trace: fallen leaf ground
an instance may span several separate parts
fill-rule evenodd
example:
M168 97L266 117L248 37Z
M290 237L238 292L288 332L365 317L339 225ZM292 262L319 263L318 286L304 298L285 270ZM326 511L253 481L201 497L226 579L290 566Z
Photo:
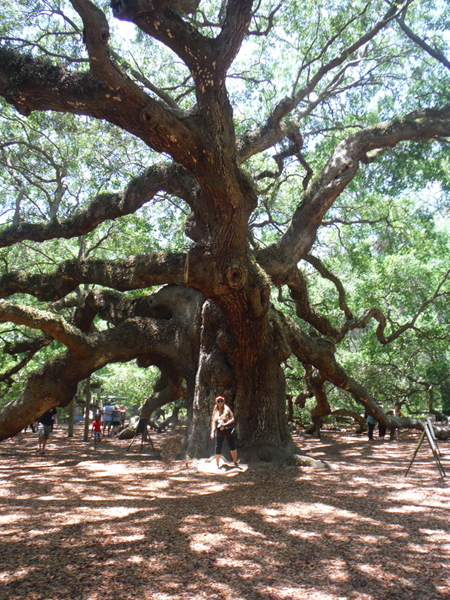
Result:
M45 456L36 455L37 437L29 431L21 444L17 440L0 442L0 600L111 600L221 599L226 600L448 600L450 596L450 500L448 477L440 478L428 445L422 445L408 477L404 476L417 444L418 434L404 433L400 442L368 442L365 437L346 432L328 432L319 441L300 433L295 439L300 448L331 464L331 469L295 468L217 468L207 461L196 463L157 460L146 445L141 454L138 441L127 451L130 442L107 438L96 452L83 441L80 430L70 440L63 428L53 434ZM442 464L450 476L450 442L441 442ZM152 437L160 449L170 441L170 433Z

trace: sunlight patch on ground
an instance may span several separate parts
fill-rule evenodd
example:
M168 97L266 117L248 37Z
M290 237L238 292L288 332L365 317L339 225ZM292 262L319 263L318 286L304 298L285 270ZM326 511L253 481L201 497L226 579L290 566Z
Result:
M390 507L385 509L385 512L390 513L402 513L400 514L409 513L415 513L419 512L419 513L424 511L424 507L422 506L410 505L402 505L400 506Z
M278 586L263 587L259 589L259 591L267 594L269 598L284 600L336 600L336 596L316 590L312 588L308 589L302 588L295 588L291 586L287 586L277 585ZM344 600L347 600L346 596Z
M88 505L86 506L78 506L74 512L75 513L69 513L63 512L59 514L58 524L65 526L84 524L94 521L98 522L105 521L105 518L112 519L117 519L127 517L141 511L137 508L131 508L124 506L109 506L107 510L107 516L105 513L105 506L95 507Z
M129 470L127 464L117 463L113 464L109 463L91 462L84 462L82 467L88 470L95 471L96 475L99 476L111 474L122 474L129 475Z

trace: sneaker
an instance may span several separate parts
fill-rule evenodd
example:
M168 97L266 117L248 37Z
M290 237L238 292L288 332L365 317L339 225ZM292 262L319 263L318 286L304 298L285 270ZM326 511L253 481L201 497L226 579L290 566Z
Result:
M239 466L237 462L234 462L234 467L238 467Z

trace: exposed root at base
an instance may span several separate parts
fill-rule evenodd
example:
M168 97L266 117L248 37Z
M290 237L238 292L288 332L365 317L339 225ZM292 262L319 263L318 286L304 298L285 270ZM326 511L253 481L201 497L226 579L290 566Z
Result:
M252 467L257 467L262 468L267 467L294 466L306 466L318 469L326 469L331 468L330 464L326 462L312 458L302 453L298 449L294 444L288 444L285 448L281 448L270 446L263 446L256 448L248 448L240 449L239 454L239 459L244 463L250 463Z

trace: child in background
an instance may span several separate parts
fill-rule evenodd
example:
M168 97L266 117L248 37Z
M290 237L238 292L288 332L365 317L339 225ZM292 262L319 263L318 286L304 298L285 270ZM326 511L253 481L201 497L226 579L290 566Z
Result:
M101 417L99 413L97 413L93 421L92 425L94 440L94 450L96 450L99 443L100 443L101 439L102 433L101 434L102 428Z

